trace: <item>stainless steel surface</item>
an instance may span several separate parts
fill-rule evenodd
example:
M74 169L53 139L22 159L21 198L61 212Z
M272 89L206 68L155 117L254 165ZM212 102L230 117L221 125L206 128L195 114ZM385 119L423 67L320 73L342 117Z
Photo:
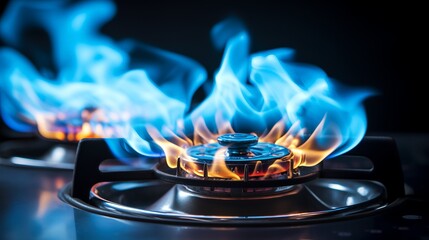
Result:
M201 194L188 190L184 185L174 185L159 181L98 183L91 189L91 202L99 208L131 215L139 215L161 219L174 219L180 222L181 220L210 223L227 223L234 222L244 224L249 223L284 222L301 219L331 217L335 216L340 217L355 213L373 210L384 206L384 188L380 184L370 181L317 179L310 182L295 186L290 190L267 196L235 197L221 197Z

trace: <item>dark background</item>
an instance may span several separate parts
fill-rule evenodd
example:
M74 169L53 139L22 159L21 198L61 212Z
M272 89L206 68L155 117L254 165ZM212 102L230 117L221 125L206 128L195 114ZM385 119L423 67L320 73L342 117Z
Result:
M113 20L104 26L102 31L115 39L133 38L161 48L191 57L206 67L210 78L219 65L222 53L216 50L210 42L210 30L213 25L229 16L236 16L242 19L250 33L252 52L282 47L295 48L297 61L317 65L326 71L328 75L345 84L358 87L371 87L380 93L364 102L368 114L368 133L395 132L401 133L429 132L426 103L427 101L425 83L426 77L421 73L424 65L414 57L422 54L420 35L423 28L417 31L423 19L417 12L419 8L410 2L398 4L391 2L387 3L377 2L368 3L364 1L277 1L267 0L254 2L250 1L169 1L163 0L154 2L123 0L117 0L117 13Z

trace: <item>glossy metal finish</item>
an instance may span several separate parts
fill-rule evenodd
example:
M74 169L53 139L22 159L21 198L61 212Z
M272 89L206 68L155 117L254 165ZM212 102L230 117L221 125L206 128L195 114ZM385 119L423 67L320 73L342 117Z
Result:
M67 144L56 142L52 142L40 140L29 141L19 140L10 141L0 143L0 164L21 166L28 167L62 169L72 170L74 166L77 144Z
M108 239L140 239L163 240L167 239L184 240L200 239L213 240L223 239L228 240L275 240L284 238L299 239L422 239L429 237L429 212L426 207L428 202L418 198L408 197L372 214L357 215L352 218L333 219L329 221L317 221L310 224L304 220L299 220L292 226L286 223L279 224L269 227L265 225L220 227L175 223L163 224L152 220L142 221L127 219L120 219L96 213L87 209L76 208L60 200L57 195L72 178L72 171L54 171L49 169L0 166L0 239L11 239L42 240L46 239L65 240Z
M383 207L385 203L384 188L380 185L371 181L318 179L307 183L295 186L288 191L268 196L236 197L221 197L205 195L193 192L182 185L173 185L160 181L126 182L98 183L91 189L91 202L99 208L130 215L140 215L146 218L151 217L159 219L173 219L180 223L181 220L215 224L227 224L232 223L244 225L248 223L268 224L275 222L283 222L314 218L328 218L341 217L358 212L363 212Z

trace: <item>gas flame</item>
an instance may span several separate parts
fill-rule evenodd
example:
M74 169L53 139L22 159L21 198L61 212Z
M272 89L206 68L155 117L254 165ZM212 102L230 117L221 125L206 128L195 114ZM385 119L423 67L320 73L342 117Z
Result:
M364 89L350 89L335 82L322 70L314 66L293 62L293 51L289 49L276 49L249 55L249 38L242 24L238 24L234 18L217 24L212 30L219 32L211 34L225 43L217 42L217 46L226 46L222 63L216 74L213 89L206 99L189 114L184 121L184 126L192 129L192 139L187 138L183 127L176 127L182 134L174 134L175 129L164 129L149 128L148 132L153 141L161 147L166 156L168 166L176 169L178 158L186 153L186 149L192 146L216 142L217 137L225 133L250 132L259 136L260 141L274 143L290 149L293 153L293 168L304 166L313 166L328 158L339 155L353 148L363 137L366 130L366 117L362 102L374 92ZM216 156L213 164L208 171L209 177L221 177L231 179L241 179L234 169L226 167L221 154ZM276 161L262 174L265 176L283 172L287 166L282 161ZM187 162L185 169L200 177L203 173L200 168Z
M75 141L89 137L122 137L130 135L132 122L140 119L158 126L171 124L188 110L193 93L206 79L205 70L197 63L191 59L131 40L115 41L99 33L98 29L115 14L115 5L110 1L98 1L80 2L72 4L66 1L49 2L11 1L0 21L0 36L10 47L0 48L1 112L4 122L14 130L22 132L38 132L41 136L52 139ZM52 54L48 51L43 52L43 43L38 44L22 35L29 29L41 30L47 33L52 46ZM30 49L28 45L39 46Z
M288 132L284 132L284 122L281 120L275 124L271 131L260 136L260 142L274 143L285 147L291 150L294 156L293 160L294 168L302 166L313 166L319 163L335 150L341 142L341 135L330 136L330 143L324 147L318 146L317 137L324 126L326 117L324 117L316 129L306 141L301 144L303 131L294 131L298 124L295 124ZM207 127L203 119L199 118L195 124L194 135L192 140L184 135L179 136L175 134L169 129L164 128L163 131L168 132L169 140L167 140L155 127L147 126L148 133L152 138L162 149L166 155L166 160L167 164L170 168L174 168L178 167L178 158L187 156L186 149L190 147L205 144L214 143L218 137L226 133L236 133L230 126L228 122L218 120L218 129L223 129L216 133L211 132ZM220 150L215 153L213 162L208 169L208 177L234 179L239 180L243 178L235 170L228 167L225 162L225 153ZM285 172L288 168L285 161L277 160L270 165L265 173L261 171L257 171L258 167L256 166L254 172L250 174L250 177L257 176L261 176L266 177ZM203 177L204 173L197 165L190 162L186 162L186 166L181 165L182 168L198 176ZM226 128L221 128L224 126L229 126Z
M37 131L45 137L71 141L89 137L122 137L138 153L151 156L164 154L169 167L177 168L177 160L191 146L216 142L218 136L226 133L241 132L257 134L262 142L270 142L289 148L294 154L294 167L315 165L324 159L342 154L356 146L365 134L367 124L363 101L373 94L372 90L351 88L341 85L332 79L321 69L315 66L295 62L293 49L282 48L250 53L250 38L243 23L236 19L228 19L214 26L211 33L215 47L225 51L219 68L210 83L202 66L191 59L131 40L117 42L97 32L98 28L114 15L115 7L111 1L79 2L71 5L60 2L53 4L44 4L13 0L0 20L0 37L13 47L0 48L1 110L3 120L12 128L18 131ZM26 40L20 33L22 29L34 25L46 31L52 43L52 64L32 65L42 59L36 52L29 60L20 51ZM219 160L213 163L208 171L209 176L239 179L241 175L227 166L220 155ZM280 162L276 162L262 174L258 163L252 174L259 176L281 172L286 167ZM191 101L204 82L207 86L205 99L191 106ZM188 163L185 167L199 176L205 173ZM34 52L28 50L26 55Z

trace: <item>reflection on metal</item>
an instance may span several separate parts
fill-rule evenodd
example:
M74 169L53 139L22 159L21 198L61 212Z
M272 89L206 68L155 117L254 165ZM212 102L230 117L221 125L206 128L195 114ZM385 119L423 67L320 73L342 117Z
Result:
M49 208L52 208L58 206L60 202L58 200L57 196L58 192L65 184L64 178L58 177L51 181L45 180L47 179L42 179L42 187L40 190L40 194L38 200L38 207L36 213L37 218L42 218L46 215L47 215Z
M283 193L270 196L232 197L224 197L203 195L194 193L182 185L166 183L158 180L135 182L116 182L98 183L91 190L90 202L99 209L113 211L120 216L139 216L143 219L148 218L157 218L167 220L212 223L233 223L284 222L305 219L319 219L346 216L354 213L372 210L385 206L385 189L381 185L372 181L358 180L318 179L307 183L296 185L290 190ZM368 195L363 195L358 192L362 187L368 190ZM332 188L333 182L341 187Z
M359 187L357 190L357 192L363 196L365 196L369 194L369 190L364 187Z
M43 168L64 169L72 170L74 166L76 150L76 146L64 144L47 142L46 144L36 140L33 142L24 142L14 141L2 143L0 146L0 164L18 166Z

